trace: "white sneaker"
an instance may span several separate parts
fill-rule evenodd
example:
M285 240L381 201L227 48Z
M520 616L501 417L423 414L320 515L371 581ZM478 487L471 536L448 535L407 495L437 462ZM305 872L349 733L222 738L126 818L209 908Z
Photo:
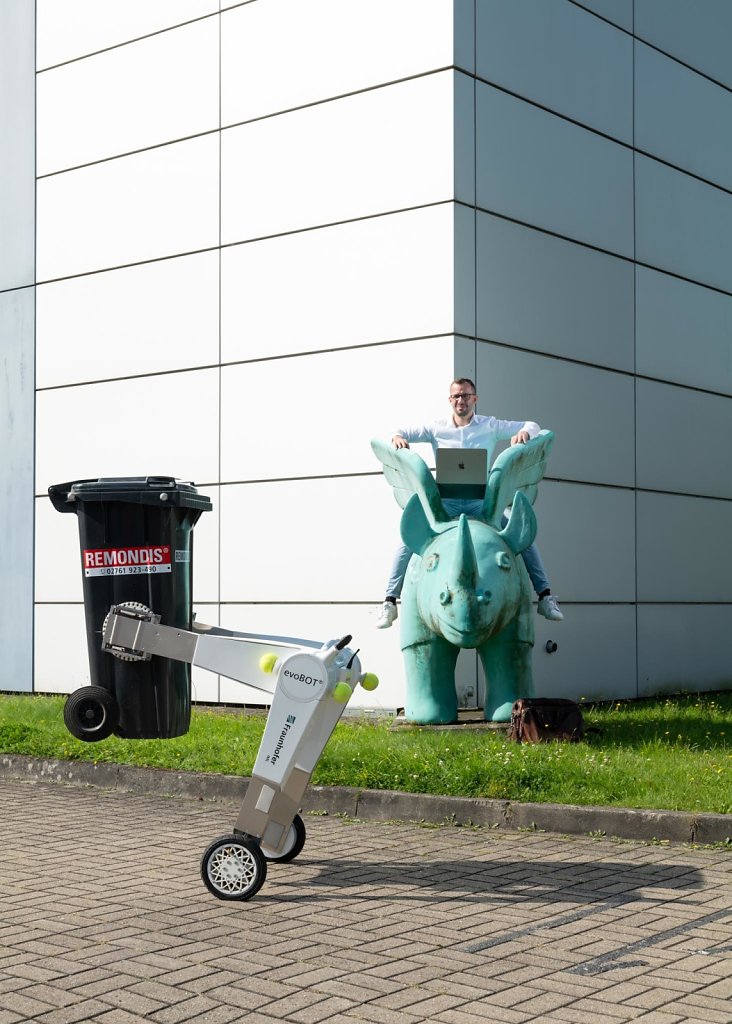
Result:
M549 594L540 599L537 606L537 613L552 621L562 621L564 616L559 607L557 599L554 595Z
M389 601L385 601L382 606L376 624L376 628L383 629L390 628L398 616L398 610L396 604Z

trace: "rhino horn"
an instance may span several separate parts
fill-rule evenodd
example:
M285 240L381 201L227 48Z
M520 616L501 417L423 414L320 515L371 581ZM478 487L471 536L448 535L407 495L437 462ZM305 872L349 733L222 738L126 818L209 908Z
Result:
M452 568L451 579L455 585L471 589L476 586L478 575L477 559L466 515L461 514L457 529L457 541Z
M537 530L537 523L534 511L529 501L521 491L516 491L509 520L505 528L498 534L505 542L514 554L518 554L530 546L534 541Z

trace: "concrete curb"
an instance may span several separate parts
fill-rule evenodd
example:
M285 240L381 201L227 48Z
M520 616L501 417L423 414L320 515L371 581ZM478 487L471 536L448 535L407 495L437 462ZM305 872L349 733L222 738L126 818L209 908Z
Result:
M595 834L627 839L707 844L714 843L732 843L732 815L627 809L623 808L529 803L473 798L448 797L390 791L364 790L348 787L310 785L302 804L305 812L343 815L364 820L418 822L553 832L561 834ZM249 780L242 777L179 772L116 764L39 759L18 755L0 755L0 778L37 782L52 782L114 790L142 795L177 797L230 804L241 804Z

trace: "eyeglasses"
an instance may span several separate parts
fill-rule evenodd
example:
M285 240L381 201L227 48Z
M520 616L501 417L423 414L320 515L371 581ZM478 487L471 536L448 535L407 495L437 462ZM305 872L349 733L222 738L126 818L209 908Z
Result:
M471 397L475 397L476 393L464 393L456 393L449 396L450 400L466 399Z

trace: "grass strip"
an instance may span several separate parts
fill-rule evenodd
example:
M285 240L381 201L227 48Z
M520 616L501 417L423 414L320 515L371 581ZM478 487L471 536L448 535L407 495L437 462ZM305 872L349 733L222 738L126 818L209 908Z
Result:
M724 813L732 813L732 692L604 704L585 708L586 723L600 731L579 744L516 745L508 742L503 732L390 728L393 720L350 717L339 723L313 775L313 783L431 794L541 802ZM238 710L194 708L189 734L172 740L124 740L114 736L93 745L76 740L66 731L62 717L64 696L0 695L0 752L38 757L129 764L182 771L250 775L264 727L264 716L243 714Z

